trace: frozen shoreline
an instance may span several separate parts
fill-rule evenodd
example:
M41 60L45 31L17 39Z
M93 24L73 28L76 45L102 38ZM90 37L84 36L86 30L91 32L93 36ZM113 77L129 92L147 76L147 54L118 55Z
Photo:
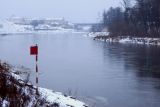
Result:
M160 38L156 38L142 37L138 37L124 36L113 37L108 35L109 33L106 32L106 34L103 32L97 32L99 33L95 32L97 33L90 33L87 35L86 36L86 37L90 37L94 39L94 40L98 40L106 42L112 42L123 43L127 44L126 43L134 44L138 44L151 45L155 45L160 46Z

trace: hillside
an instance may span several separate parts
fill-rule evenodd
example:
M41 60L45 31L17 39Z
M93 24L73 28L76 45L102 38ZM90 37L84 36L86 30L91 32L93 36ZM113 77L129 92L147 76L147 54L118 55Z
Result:
M74 24L70 23L64 19L62 18L57 19L55 18L24 18L14 17L9 19L3 20L1 20L0 23L0 34L4 34L17 33L31 33L39 31L58 31L69 30L74 29Z

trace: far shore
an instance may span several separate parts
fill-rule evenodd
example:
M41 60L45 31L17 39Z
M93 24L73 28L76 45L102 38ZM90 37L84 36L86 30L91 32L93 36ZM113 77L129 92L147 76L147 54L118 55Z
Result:
M140 44L149 45L155 45L160 46L160 38L156 38L155 36L155 38L145 37L140 37L126 36L110 36L109 33L106 32L106 35L104 32L100 33L102 32L97 32L93 33L94 32L90 33L86 36L91 37L95 40L98 40L107 42L111 42L124 43Z

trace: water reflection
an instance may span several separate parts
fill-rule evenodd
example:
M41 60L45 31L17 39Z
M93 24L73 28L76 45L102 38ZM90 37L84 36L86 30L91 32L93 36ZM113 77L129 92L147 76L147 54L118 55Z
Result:
M5 60L14 65L24 65L28 68L30 68L34 71L34 59L29 54L29 48L31 44L38 43L39 45L39 56L40 78L40 86L52 89L56 91L61 91L65 93L72 93L80 98L84 99L95 104L95 107L107 107L105 106L114 107L159 107L160 101L160 47L152 46L129 44L107 43L102 42L98 41L93 41L92 39L83 37L81 33L62 33L58 34L54 33L55 34L22 35L18 35L8 36L0 38L0 59ZM31 80L34 84L35 78L35 72L31 72ZM24 57L17 57L22 56Z
M124 60L125 64L125 67L126 71L133 69L138 77L145 77L160 78L160 56L159 58L160 52L160 47L156 46L137 45L129 44L125 44L112 43L108 43L104 44L104 46L104 56L109 56L113 61L114 59L119 61ZM105 52L106 50L107 52L106 54Z
M129 93L127 89L126 91L125 89L128 100L131 100L132 98L136 99L134 103L133 102L128 105L129 107L131 106L135 107L134 106L146 107L144 106L151 107L158 107L158 104L160 100L160 97L157 97L157 95L160 95L160 56L159 58L160 52L160 47L154 46L138 45L128 44L110 43L106 43L103 45L104 51L104 57L105 61L109 60L113 61L112 63L120 62L120 64L124 63L124 70L123 70L126 74L130 74L126 76L129 77L131 81L129 82L125 82L123 83L127 83L127 88L128 86L130 91ZM132 96L130 99L129 95L132 94ZM118 65L116 66L120 66L122 65ZM124 79L124 74L123 77Z

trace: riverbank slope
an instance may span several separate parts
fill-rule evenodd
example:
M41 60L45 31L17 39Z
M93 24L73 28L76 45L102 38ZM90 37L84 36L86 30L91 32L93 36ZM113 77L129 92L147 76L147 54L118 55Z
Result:
M16 107L55 107L86 107L88 106L84 103L71 96L64 95L64 94L47 89L43 88L39 88L39 91L37 95L36 92L36 88L32 84L27 81L24 80L18 75L20 71L18 71L6 63L4 63L0 62L0 101L0 106L3 107L11 107L9 106Z

